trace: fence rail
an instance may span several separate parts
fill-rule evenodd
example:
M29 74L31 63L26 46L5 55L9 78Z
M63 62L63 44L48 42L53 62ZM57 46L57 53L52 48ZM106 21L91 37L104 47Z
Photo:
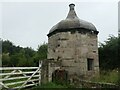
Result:
M41 68L42 62L40 62L39 65L39 67L0 67L0 71L2 71L2 73L0 73L0 86L4 87L2 88L13 89L19 89L31 86L36 86L41 83Z
M0 70L14 70L23 69L21 70L26 69L37 69L39 67L0 67Z

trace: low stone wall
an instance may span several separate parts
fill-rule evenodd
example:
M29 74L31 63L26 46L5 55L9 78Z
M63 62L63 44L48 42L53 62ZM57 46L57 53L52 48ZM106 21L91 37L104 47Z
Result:
M82 87L83 88L119 88L120 90L120 86L112 83L108 83L94 82L84 80L80 80L76 79L77 80L73 80L73 84L77 86L78 88Z

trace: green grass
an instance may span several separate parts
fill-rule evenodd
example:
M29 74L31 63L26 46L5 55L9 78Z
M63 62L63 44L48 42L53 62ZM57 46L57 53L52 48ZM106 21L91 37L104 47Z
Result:
M120 78L119 73L117 70L112 70L114 71L102 71L100 72L100 76L98 78L98 76L91 79L91 81L96 82L110 83L118 84L119 78Z
M77 88L77 87L67 84L68 85L64 84L65 85L58 84L51 82L49 82L49 83L41 85L42 86L37 86L32 88L22 89L23 90L63 90L61 89L66 90L72 90L76 89L81 90L90 90L92 89L88 88L83 87L85 88L81 87ZM104 90L105 90L105 89L104 88Z
M60 85L50 82L49 83L41 85L41 86L34 87L30 89L25 89L28 90L37 90L43 88L68 88L66 86Z

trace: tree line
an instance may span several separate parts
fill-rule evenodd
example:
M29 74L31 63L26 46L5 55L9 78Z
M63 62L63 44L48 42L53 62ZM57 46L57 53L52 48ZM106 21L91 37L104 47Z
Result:
M47 59L47 43L43 43L42 45L38 46L38 47L37 51L33 50L33 49L28 47L24 48L19 46L15 46L13 43L8 40L4 41L2 41L2 65L5 66L38 66L38 65L39 60L41 60ZM104 43L100 43L98 50L99 50L99 59L100 69L107 70L112 70L118 68L120 69L120 57L119 59L120 55L120 37L110 36L109 37Z
M38 46L38 47L37 51L36 51L30 47L23 48L23 47L18 46L14 45L11 41L7 40L3 41L2 42L2 66L12 66L10 67L15 66L38 66L39 62L39 60L42 60L47 58L47 44L45 43L41 44L43 45Z

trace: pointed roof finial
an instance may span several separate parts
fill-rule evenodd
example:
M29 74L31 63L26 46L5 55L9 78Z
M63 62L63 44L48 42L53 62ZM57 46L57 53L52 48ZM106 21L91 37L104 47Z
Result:
M75 10L74 11L75 4L71 3L73 4L69 4L70 10L69 8L69 12L67 18L68 20L68 18L71 19L77 18L77 16Z
M73 3L69 5L70 9L70 10L74 10L75 4L73 4Z

